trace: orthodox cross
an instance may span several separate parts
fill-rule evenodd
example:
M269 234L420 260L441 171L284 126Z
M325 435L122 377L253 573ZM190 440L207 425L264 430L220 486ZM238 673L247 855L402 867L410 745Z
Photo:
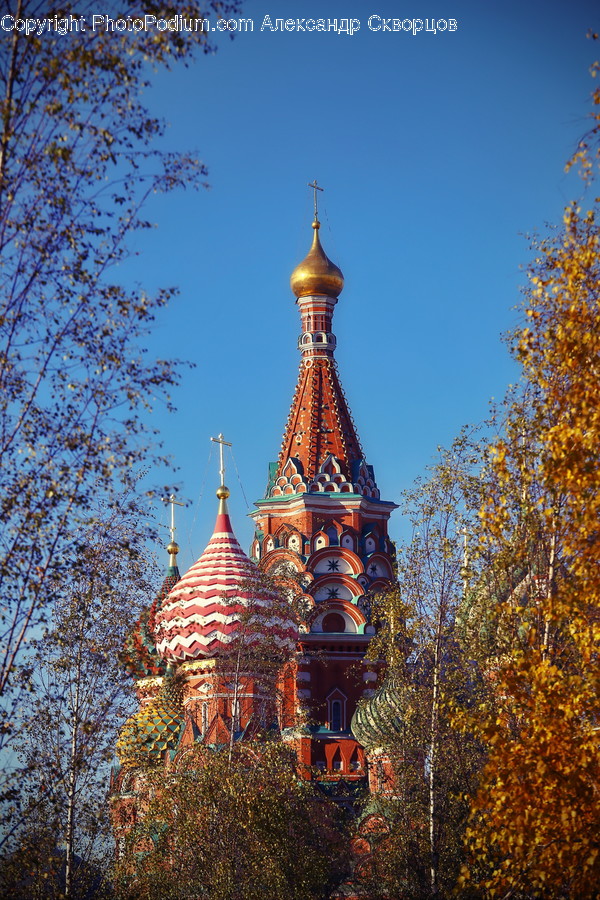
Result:
M175 506L185 507L185 504L180 502L175 499L175 495L171 494L168 498L162 498L162 501L166 504L171 506L171 523L169 528L171 537L171 542L175 542L175 533L176 529L175 524Z
M231 447L232 446L231 442L226 441L222 433L220 433L217 438L211 437L210 439L211 441L219 444L220 460L220 467L219 471L221 478L221 486L224 486L224 479L225 471L224 462L223 447L227 446Z
M308 183L307 187L308 186L312 188L314 193L314 211L315 221L318 221L318 208L317 191L323 191L324 189L318 185L316 179L315 179L313 183Z

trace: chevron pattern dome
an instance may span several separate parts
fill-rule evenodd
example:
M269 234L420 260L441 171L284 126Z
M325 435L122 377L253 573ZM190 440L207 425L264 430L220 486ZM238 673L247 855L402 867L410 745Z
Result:
M221 499L214 532L203 554L165 598L156 616L155 634L158 653L169 662L175 663L217 656L237 638L241 620L246 620L248 641L253 643L259 641L288 653L294 650L297 638L297 628L290 613L273 593L252 585L260 579L259 571L242 550L233 532L226 505L225 499Z

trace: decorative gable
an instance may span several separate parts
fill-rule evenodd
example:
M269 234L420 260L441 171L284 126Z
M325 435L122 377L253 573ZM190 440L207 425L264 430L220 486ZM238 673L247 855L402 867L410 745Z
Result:
M297 458L289 457L285 463L279 477L277 477L270 493L272 497L302 493L307 490L307 483L303 475L302 463Z
M336 457L329 453L322 462L314 479L310 484L309 489L312 492L329 492L352 493L353 487L344 474L340 460Z
M366 497L370 497L374 499L380 499L380 493L375 482L373 474L373 470L371 466L367 466L363 461L359 467L355 482L355 486L356 492Z

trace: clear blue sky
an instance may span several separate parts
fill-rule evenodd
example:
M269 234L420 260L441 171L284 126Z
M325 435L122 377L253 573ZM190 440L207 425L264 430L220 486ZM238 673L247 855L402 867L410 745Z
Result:
M214 523L218 463L214 454L208 471L209 437L221 431L234 443L235 458L249 503L263 495L268 461L276 459L297 376L299 319L288 276L309 248L312 196L306 184L316 178L322 186L322 239L327 253L343 270L346 281L334 318L341 377L369 463L373 464L383 499L396 500L465 423L484 420L492 397L500 398L517 373L499 337L513 324L529 250L526 235L560 219L564 205L579 191L575 177L564 175L564 163L585 128L592 82L587 67L600 53L600 44L586 39L587 29L600 27L598 4L592 0L473 2L449 0L405 4L352 2L267 2L248 0L243 15L254 18L255 32L220 39L218 53L157 80L148 97L151 108L169 120L168 147L195 150L209 168L210 190L156 199L147 211L159 227L139 240L137 257L126 272L149 288L177 283L182 295L160 320L150 350L195 361L174 398L179 411L171 417L159 409L153 419L178 470L173 477L192 506L179 516L180 565L186 569L203 550ZM358 34L259 32L265 14L288 17L357 17L363 25ZM458 32L437 35L370 32L366 22L371 15L457 18ZM228 464L235 530L246 550L253 534L237 476ZM406 532L398 511L391 532L394 538Z

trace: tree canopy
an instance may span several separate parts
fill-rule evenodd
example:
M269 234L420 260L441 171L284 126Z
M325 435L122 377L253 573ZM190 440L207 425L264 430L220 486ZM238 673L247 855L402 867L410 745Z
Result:
M54 708L58 725L64 715L79 727L78 713L60 707L74 686L72 666L62 672L68 684L55 675L60 648L57 621L78 623L65 612L75 596L89 592L92 605L113 594L117 565L112 570L96 556L99 544L110 544L132 576L145 536L151 535L149 508L141 509L137 473L160 463L159 442L148 423L148 413L154 404L170 404L169 392L178 382L178 363L149 357L142 342L159 312L174 296L176 288L168 286L151 296L141 286L124 284L118 268L132 251L131 237L151 225L142 212L149 195L206 184L206 168L193 154L165 150L165 124L150 112L143 96L155 70L189 62L196 52L214 51L208 32L128 31L73 29L66 37L51 29L39 35L17 27L3 37L0 66L0 467L0 744L4 764L0 792L9 814L25 799L24 778L11 748L38 705L40 729ZM147 14L226 17L239 10L237 1L159 6L150 0ZM32 0L2 4L9 21L48 17L48 5ZM64 4L55 14L79 18L99 11L91 4ZM54 645L54 657L35 655L34 644L44 633ZM129 517L129 531L109 526L111 507ZM138 8L110 5L102 12L127 16ZM49 753L54 731L50 727L43 736ZM36 761L54 770L44 750ZM123 482L133 490L123 502Z
M159 309L174 295L171 286L150 297L141 287L132 289L120 283L115 269L129 254L131 234L150 225L141 212L150 193L203 184L206 169L192 154L166 152L159 143L166 126L146 109L142 96L153 69L188 60L196 49L213 50L206 33L153 32L121 33L87 29L69 34L68 41L55 32L39 36L15 29L4 44L0 62L0 457L3 489L0 501L0 693L4 701L0 732L6 737L12 731L19 686L16 668L29 633L43 621L62 583L79 564L81 537L90 521L93 502L100 494L110 495L120 474L158 458L143 415L153 403L169 402L168 393L178 379L174 362L147 358L141 341ZM19 0L6 10L21 20L45 15L42 3ZM218 16L237 9L237 3L212 3L205 8ZM65 5L60 13L86 15L92 5ZM202 16L201 8L192 3L176 11ZM175 13L175 7L161 7L161 14ZM151 2L147 12L159 12Z

